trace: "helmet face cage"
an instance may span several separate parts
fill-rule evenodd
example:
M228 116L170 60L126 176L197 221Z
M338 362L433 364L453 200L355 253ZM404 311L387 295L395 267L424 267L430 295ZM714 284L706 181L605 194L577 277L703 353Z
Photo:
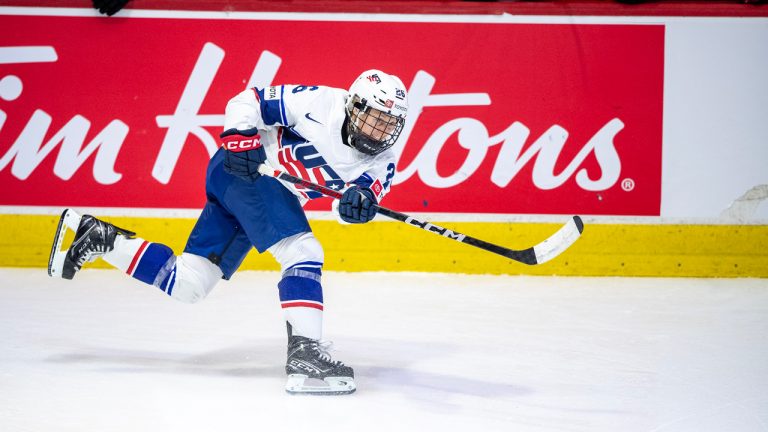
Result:
M348 128L349 144L358 151L370 155L376 155L393 146L403 129L405 118L389 114L368 105L366 99L361 99L355 95L348 105L347 113L349 117Z

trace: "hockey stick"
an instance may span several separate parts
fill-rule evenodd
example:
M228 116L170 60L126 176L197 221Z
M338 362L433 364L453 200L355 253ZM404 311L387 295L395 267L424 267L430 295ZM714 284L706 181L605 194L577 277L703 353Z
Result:
M532 265L542 264L556 257L569 248L580 236L583 230L583 222L579 216L573 216L571 220L550 237L538 244L523 250L516 250L503 247L423 221L418 220L408 215L380 206L376 206L377 213L456 241L462 242L525 264ZM258 167L261 174L298 185L336 199L343 197L341 192L319 185L262 164Z

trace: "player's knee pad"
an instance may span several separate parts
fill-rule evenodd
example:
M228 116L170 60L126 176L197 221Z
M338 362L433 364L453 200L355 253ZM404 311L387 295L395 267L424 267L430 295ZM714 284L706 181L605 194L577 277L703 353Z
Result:
M186 303L195 303L205 298L221 278L223 273L220 268L207 259L190 253L183 253L181 256L177 257L175 265L175 274L170 276L176 279L169 282L171 284L166 291L168 295L179 301Z
M306 232L283 239L268 249L270 252L280 264L283 274L289 269L299 265L304 266L313 266L319 269L323 266L324 254L321 244L315 237L312 232Z

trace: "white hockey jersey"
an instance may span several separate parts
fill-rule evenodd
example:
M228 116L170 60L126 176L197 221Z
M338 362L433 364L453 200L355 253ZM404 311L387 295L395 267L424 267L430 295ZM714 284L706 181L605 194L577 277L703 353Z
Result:
M290 174L339 191L351 182L372 190L379 201L388 193L395 173L395 156L391 148L375 156L364 154L344 144L342 140L342 127L345 117L346 90L322 86L280 85L262 89L254 88L245 90L231 99L227 105L225 112L224 130L235 128L239 130L258 128L269 164ZM309 199L320 198L322 194L285 182L281 183L297 195L303 206Z

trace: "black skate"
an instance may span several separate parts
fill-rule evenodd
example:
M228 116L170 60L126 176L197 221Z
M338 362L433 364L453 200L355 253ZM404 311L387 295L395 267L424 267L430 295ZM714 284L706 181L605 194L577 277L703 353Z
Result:
M89 215L81 216L71 209L66 209L60 218L49 259L48 272L49 276L73 279L74 275L87 262L91 262L102 256L113 249L116 236L121 235L128 237L134 237L135 233L119 228ZM61 247L67 228L76 231L74 239L68 250L62 250Z
M291 335L291 327L288 323L289 338L286 371L288 378L286 385L286 392L293 394L340 395L353 393L356 389L353 369L338 361L333 361L327 351L330 344L304 337Z

